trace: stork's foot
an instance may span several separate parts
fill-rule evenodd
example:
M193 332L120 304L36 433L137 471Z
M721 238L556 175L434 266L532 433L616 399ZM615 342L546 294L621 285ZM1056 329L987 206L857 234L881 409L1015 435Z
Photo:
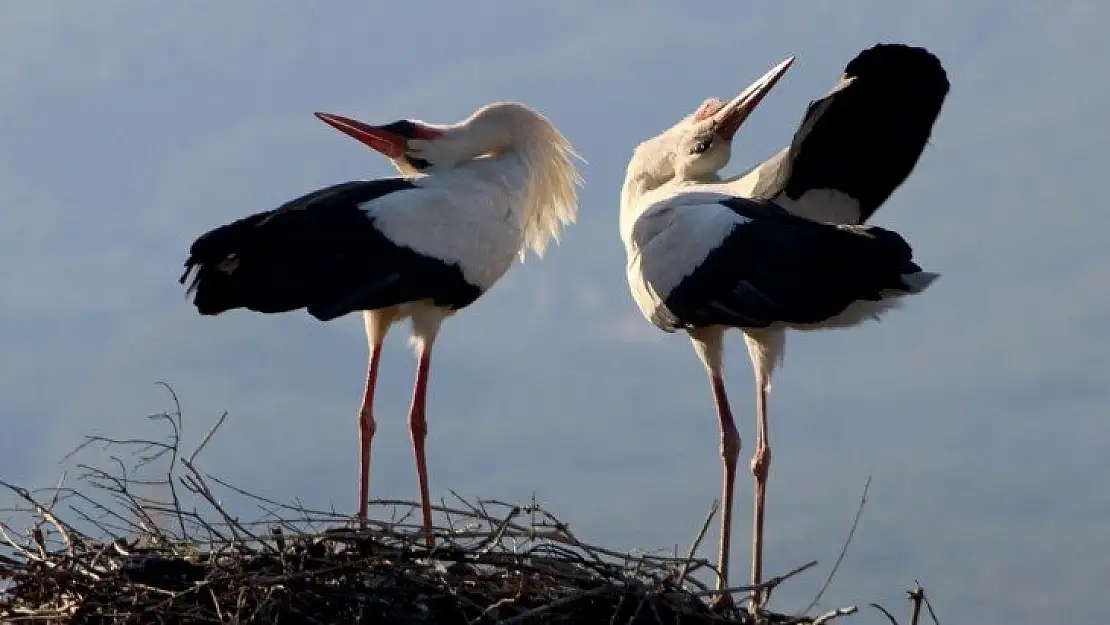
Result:
M709 606L712 611L719 614L734 610L736 606L734 601L729 593L725 592L717 595L710 603Z

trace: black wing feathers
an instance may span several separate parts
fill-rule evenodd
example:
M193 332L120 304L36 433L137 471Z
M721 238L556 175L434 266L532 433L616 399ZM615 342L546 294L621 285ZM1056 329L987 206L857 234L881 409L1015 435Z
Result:
M909 176L925 148L950 86L946 73L937 57L925 49L901 44L879 44L862 52L846 65L842 79L855 78L850 84L825 97L810 103L790 147L769 159L761 168L761 178L753 194L760 199L772 199L783 193L796 200L809 190L826 188L842 191L860 202L860 222L866 221Z
M922 270L912 260L912 249L898 233L872 226L835 226L818 223L796 216L769 202L737 198L720 203L752 221L737 226L721 245L708 255L701 265L668 295L664 304L678 321L677 327L698 327L718 324L753 328L766 327L776 322L801 324L818 323L836 316L855 300L880 300L884 290L906 290L902 276Z
M378 308L424 299L460 308L477 299L478 289L466 283L458 267L398 245L386 238L360 206L393 192L417 188L413 183L400 177L337 184L297 198L273 210L252 215L205 233L194 242L180 280L183 284L191 271L196 271L186 292L195 292L194 304L202 315L214 315L238 307L265 313L278 313L304 308L315 317L324 321L358 310Z

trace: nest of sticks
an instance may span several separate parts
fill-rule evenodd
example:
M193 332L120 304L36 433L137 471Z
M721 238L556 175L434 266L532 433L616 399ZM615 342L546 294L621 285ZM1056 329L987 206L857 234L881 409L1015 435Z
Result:
M18 505L5 509L0 528L0 621L7 623L139 624L152 623L376 623L380 624L455 623L573 623L577 624L754 623L743 607L750 592L770 590L817 563L812 562L758 586L733 589L736 608L717 613L706 603L715 593L694 574L714 568L709 562L691 557L622 553L580 541L567 525L535 503L520 505L489 501L436 506L442 520L434 551L423 547L415 502L373 501L374 519L361 528L349 516L280 502L247 492L201 471L194 460L223 418L190 455L180 450L181 416L179 411L149 417L164 422L169 431L166 441L88 437L82 447L99 446L110 461L105 468L79 462L75 485L32 491L0 481ZM814 617L761 614L760 623L821 623L856 610L853 606ZM259 521L247 522L230 513L227 497L261 511ZM155 479L138 477L143 470L160 464Z

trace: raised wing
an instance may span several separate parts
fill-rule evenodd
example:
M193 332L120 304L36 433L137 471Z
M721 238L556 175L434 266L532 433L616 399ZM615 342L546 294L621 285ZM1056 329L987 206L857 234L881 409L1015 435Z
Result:
M305 308L314 317L326 321L356 310L381 308L428 298L441 305L458 308L471 304L482 291L466 280L458 264L417 252L388 238L376 224L372 205L388 196L423 192L415 182L400 177L375 180L346 182L315 191L269 211L258 213L207 232L193 243L180 281L183 285L191 272L196 271L186 293L195 293L194 304L202 315L213 315L239 307L267 314Z
M810 103L790 145L729 185L737 195L777 201L798 214L820 221L839 223L864 223L911 174L926 145L951 85L939 59L926 49L899 44L880 44L861 52L847 65L837 86L826 96Z

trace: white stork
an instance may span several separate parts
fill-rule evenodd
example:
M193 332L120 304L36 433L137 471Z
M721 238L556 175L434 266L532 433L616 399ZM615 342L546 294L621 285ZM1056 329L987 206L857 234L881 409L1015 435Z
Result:
M419 359L408 423L417 469L426 545L434 546L424 444L427 432L425 402L432 346L443 321L490 289L517 258L531 249L541 258L550 240L558 240L561 227L574 222L578 211L576 188L582 182L571 145L544 116L520 103L500 102L483 106L461 122L444 126L407 119L376 127L334 114L316 113L318 118L391 159L403 176L337 184L290 201L273 210L252 215L202 234L192 245L180 283L196 270L187 292L195 292L194 306L204 316L239 308L270 314L302 309L325 322L361 310L370 351L365 388L358 417L359 453L358 519L366 521L371 443L376 428L372 407L382 343L392 324L411 319L411 341Z
M644 315L666 332L686 328L709 375L720 424L725 472L720 552L721 588L727 587L732 494L739 443L723 384L722 340L727 327L741 328L755 369L757 392L757 444L751 467L755 483L751 583L761 582L763 521L766 480L771 461L765 401L772 374L783 355L786 328L805 330L854 326L898 306L899 297L923 291L938 275L921 271L912 261L910 247L895 233L876 228L822 226L793 215L829 223L858 223L867 219L909 175L925 146L950 85L938 59L924 49L895 44L880 44L857 55L830 94L810 104L791 145L743 176L722 182L717 173L730 159L731 140L739 126L792 63L793 57L777 65L727 105L711 99L666 132L639 145L629 165L622 194L621 231L628 255L628 278L634 297ZM757 611L765 597L754 592L750 608Z

